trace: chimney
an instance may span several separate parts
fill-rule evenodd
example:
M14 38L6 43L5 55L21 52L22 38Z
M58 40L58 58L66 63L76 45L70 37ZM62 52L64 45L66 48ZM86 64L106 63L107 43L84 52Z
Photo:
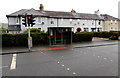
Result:
M44 11L44 7L43 4L40 4L40 8L39 6L40 11Z
M96 11L95 12L96 15L100 15L100 13L99 9Z
M76 13L76 11L72 9L71 12L72 13Z

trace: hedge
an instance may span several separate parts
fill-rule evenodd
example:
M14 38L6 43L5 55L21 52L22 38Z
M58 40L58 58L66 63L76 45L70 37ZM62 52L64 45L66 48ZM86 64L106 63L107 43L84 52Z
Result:
M29 34L2 34L2 46L27 46L28 44L28 39L27 41L28 35ZM47 44L47 34L43 33L32 33L31 35L33 39L33 45L38 44Z
M113 32L93 32L93 36L96 37L104 38L108 38L112 40L118 40L118 39L120 35L120 33L119 32L115 32L111 31Z
M27 46L28 44L28 39L27 41L28 34L23 33L21 34L2 34L2 46ZM31 34L33 41L33 45L42 44L48 44L48 40L47 33L31 33ZM75 42L88 41L92 41L93 34L91 33L84 33L78 32L80 33L73 33L72 32L73 36L72 38L74 39L72 39L74 43Z
M80 32L73 34L73 42L77 42L88 41L92 41L93 34L88 32Z

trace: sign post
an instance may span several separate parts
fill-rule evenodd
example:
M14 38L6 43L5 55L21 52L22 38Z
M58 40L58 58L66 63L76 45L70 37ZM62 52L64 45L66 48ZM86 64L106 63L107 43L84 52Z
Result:
M30 35L30 28L28 28L28 45L29 51L31 51L32 43L32 37Z

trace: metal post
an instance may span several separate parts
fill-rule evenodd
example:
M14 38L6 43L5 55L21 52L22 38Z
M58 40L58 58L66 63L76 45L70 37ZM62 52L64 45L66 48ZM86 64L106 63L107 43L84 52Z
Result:
M61 27L60 31L61 29L61 42L63 45L63 32Z
M51 37L49 37L49 44L51 47ZM51 35L51 31L49 27L49 36L51 36L50 33Z
M30 45L30 28L28 28L28 45L29 51L31 51L30 48L31 48Z
M55 32L55 45L56 43L56 30L54 30Z
M71 45L72 43L72 27L71 29Z

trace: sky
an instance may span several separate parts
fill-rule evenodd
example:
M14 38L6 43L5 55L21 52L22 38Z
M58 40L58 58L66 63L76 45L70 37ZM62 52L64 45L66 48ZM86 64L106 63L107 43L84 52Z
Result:
M55 11L64 11L69 12L73 9L77 11L75 12L82 13L89 13L93 14L94 12L95 11L99 9L101 14L108 14L115 17L118 17L118 3L120 0L1 0L0 5L0 23L7 23L7 20L6 15L8 15L19 10L24 9L29 9L33 8L37 10L39 9L40 4L43 4L44 5L44 9L46 10Z

